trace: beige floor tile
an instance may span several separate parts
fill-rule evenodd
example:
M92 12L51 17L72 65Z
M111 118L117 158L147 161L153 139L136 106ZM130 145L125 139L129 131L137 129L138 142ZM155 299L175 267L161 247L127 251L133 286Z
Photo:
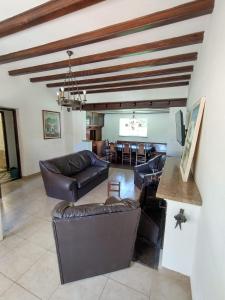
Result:
M29 258L24 258L26 257L15 254L13 250L6 255L4 256L0 259L0 272L7 276L9 278L13 280L17 280L19 278L31 267L34 262L34 260Z
M0 295L2 295L13 283L13 281L12 281L0 273Z
M52 248L55 242L54 241L53 233L52 229L46 227L44 231L44 228L42 231L41 229L36 232L28 238L29 241L35 244L40 247L44 248L44 249L48 250Z
M145 296L145 295L138 292L119 283L109 279L106 285L100 298L100 300L149 300L149 297Z
M24 242L14 249L14 253L19 256L24 256L22 257L28 258L34 261L34 262L39 258L45 253L47 253L47 251L43 248L40 247L29 241L25 240Z
M8 254L9 250L8 248L3 245L0 244L0 259L7 254Z
M40 227L42 223L42 220L38 218L33 217L35 216L30 216L26 223L25 223L20 227L16 233L19 237L21 237L25 239L27 239L33 235L35 233L40 230Z
M95 277L90 278L82 280L81 280L63 285L60 285L50 299L53 300L98 300L103 290L107 280L107 278L103 276L97 276Z
M0 245L2 245L6 247L6 248L13 249L23 242L24 242L24 239L21 238L14 234L9 235L5 236L3 240L0 243Z
M36 297L27 291L23 288L16 284L13 284L11 288L10 288L4 293L0 299L3 300L37 300L40 299Z
M26 289L36 295L42 299L48 299L55 290L59 284L59 274L56 256L52 253L48 252L41 257L19 280L18 283Z
M150 291L152 280L152 271L151 269L147 267L137 263L133 263L130 268L127 268L119 271L113 272L110 274L110 278L111 278L140 292L141 292L147 296L150 296Z
M184 279L183 275L179 276L178 272L177 275L173 274L172 275L163 273L163 274L155 272L153 279L151 292L150 299L153 300L190 300L192 299L191 295L191 291L190 284L188 279Z

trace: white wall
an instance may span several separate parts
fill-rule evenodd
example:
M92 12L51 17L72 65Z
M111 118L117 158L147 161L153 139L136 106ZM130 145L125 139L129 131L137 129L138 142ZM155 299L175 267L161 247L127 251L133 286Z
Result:
M76 138L79 140L81 133L76 137L74 137L78 131L78 127L80 133L83 129L83 135L85 132L80 123L82 119L76 118L73 123L71 119L69 124L64 121L72 117L71 113L66 112L62 112L61 116L62 134L62 139L47 140L43 140L42 110L61 111L55 101L55 95L51 92L43 85L33 85L28 82L27 78L13 78L8 76L6 67L1 67L0 76L1 87L0 100L0 107L13 108L17 110L17 115L19 139L22 170L22 175L26 176L34 173L39 172L38 160L59 156L73 151L73 144ZM71 128L70 132L65 133L66 128ZM80 113L81 112L75 112L73 116Z
M202 96L206 96L206 106L203 121L199 146L198 148L195 167L195 178L203 200L203 204L197 242L196 254L191 278L193 297L194 300L225 300L225 261L224 257L225 249L225 157L225 88L225 78L224 74L225 66L225 36L224 32L225 24L225 1L221 0L215 1L215 7L198 61L192 78L188 106L189 110L193 104Z
M149 142L158 142L167 143L167 130L169 123L169 113L165 113L161 114L135 114L135 118L147 118L148 126L148 133L147 131L148 137L129 137L119 136L119 124L120 118L132 118L132 114L105 114L105 118L104 122L105 124L102 130L103 139L108 139L113 142L119 140L129 140Z
M102 130L102 138L110 141L125 140L130 140L146 142L156 142L167 143L167 154L171 156L177 156L181 155L182 148L179 144L176 139L176 132L175 113L180 109L185 113L186 109L185 108L170 108L169 113L149 114L135 114L136 118L147 118L148 122L148 137L129 137L119 136L119 122L120 118L127 118L125 117L131 118L133 114L105 114L105 124Z

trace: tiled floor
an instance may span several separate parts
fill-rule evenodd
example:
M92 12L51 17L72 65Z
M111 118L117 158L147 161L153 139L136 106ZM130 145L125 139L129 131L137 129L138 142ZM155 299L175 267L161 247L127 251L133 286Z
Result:
M45 194L41 177L37 176L26 180L18 180L4 185L2 189L3 191L3 215L5 238L0 244L0 300L34 300L40 299L63 300L140 300L191 300L189 279L184 276L178 274L164 269L157 271L151 269L138 263L133 263L130 268L109 274L79 281L61 286L60 284L59 275L54 243L50 220L50 213L52 209L58 201L56 199L48 198ZM110 169L110 179L116 179L121 181L121 197L130 197L134 199L138 199L139 191L133 186L133 174L131 170ZM107 181L105 181L81 199L78 204L98 202L104 202L107 196Z

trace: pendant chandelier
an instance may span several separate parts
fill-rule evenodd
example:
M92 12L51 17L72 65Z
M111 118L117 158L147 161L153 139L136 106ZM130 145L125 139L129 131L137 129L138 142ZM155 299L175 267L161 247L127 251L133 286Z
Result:
M129 121L130 122L125 125L126 127L130 127L132 131L138 130L136 129L139 128L143 126L142 122L141 121L136 119L135 116L135 112L133 112L133 116L132 117Z
M61 110L65 106L68 112L72 110L81 110L83 105L85 105L86 101L86 90L80 91L76 79L73 75L71 63L71 57L74 53L70 50L67 51L68 57L68 71L64 80L64 83L57 93L57 101L58 105L61 106ZM75 91L74 95L71 95L70 90L71 90ZM65 87L69 87L67 86L71 87L66 90Z

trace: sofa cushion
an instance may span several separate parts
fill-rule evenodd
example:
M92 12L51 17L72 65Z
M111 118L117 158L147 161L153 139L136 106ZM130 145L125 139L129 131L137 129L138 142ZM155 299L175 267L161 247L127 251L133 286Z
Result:
M77 184L78 188L81 188L93 180L94 177L97 176L101 175L104 171L107 171L107 168L105 167L100 167L92 166L88 168L79 173L76 174L71 177L75 178L77 180Z

